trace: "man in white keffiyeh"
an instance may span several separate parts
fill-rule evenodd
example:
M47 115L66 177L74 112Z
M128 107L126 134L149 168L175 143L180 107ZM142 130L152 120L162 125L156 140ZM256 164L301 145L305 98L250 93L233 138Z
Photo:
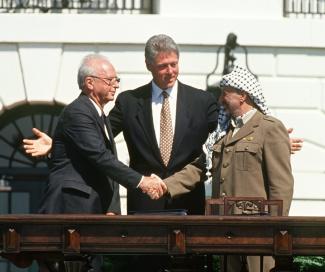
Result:
M248 94L250 98L261 112L266 115L270 115L270 111L267 106L262 92L261 86L253 74L246 69L240 66L235 66L232 72L222 77L220 84L220 88L231 87L240 91L244 91ZM229 126L231 118L230 114L226 111L224 106L222 105L219 111L218 124L216 130L212 132L209 136L203 149L206 154L207 158L206 159L207 177L210 181L211 177L211 173L210 170L212 166L212 148L215 142L225 136Z
M252 74L245 68L236 66L231 73L223 76L220 84L222 91L220 102L222 106L220 111L218 128L210 135L206 145L209 161L208 165L212 174L212 198L227 197L262 197L266 199L283 199L283 214L288 215L293 192L293 177L291 172L289 139L287 130L279 120L269 115L270 112L266 105L260 84ZM206 169L206 157L204 153L202 156L179 172L165 180L169 194L173 197L190 191L202 177ZM242 266L246 266L249 272L259 271L259 257L253 256L228 256L228 271L241 271ZM264 271L269 271L274 264L272 257L264 257ZM238 208L234 213L242 213Z

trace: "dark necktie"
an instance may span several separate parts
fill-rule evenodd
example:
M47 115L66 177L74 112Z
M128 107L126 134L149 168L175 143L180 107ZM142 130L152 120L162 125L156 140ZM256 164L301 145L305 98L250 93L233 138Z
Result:
M162 93L163 97L163 101L162 106L160 120L160 151L162 159L165 165L166 166L167 166L170 158L172 148L173 140L173 132L171 116L169 104L169 96L167 92L163 91Z
M104 113L102 113L102 117L105 128L106 127L108 134L111 147L113 153L117 158L117 152L115 143L114 138L111 127L110 122L108 118L109 117L106 117Z

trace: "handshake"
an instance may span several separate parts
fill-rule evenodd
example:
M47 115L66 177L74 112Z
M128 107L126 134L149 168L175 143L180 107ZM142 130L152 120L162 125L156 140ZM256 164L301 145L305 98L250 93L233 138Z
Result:
M139 185L139 187L142 191L142 192L147 194L150 198L156 200L162 197L167 191L167 187L165 183L156 175L155 174L151 174L151 176L144 176L142 180Z

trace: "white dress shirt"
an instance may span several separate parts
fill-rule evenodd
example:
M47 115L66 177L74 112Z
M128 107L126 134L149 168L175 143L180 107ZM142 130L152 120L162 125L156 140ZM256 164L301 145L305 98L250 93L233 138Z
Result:
M103 111L91 98L89 98L91 102L92 102L98 113L100 117L102 117ZM104 123L105 134L108 140L110 140L109 137L106 125ZM105 117L107 117L106 114Z
M160 143L160 118L163 99L163 97L162 93L164 90L160 89L152 80L152 114L155 133L156 139L159 147ZM176 111L177 101L178 85L178 81L176 81L173 87L166 90L165 91L169 94L169 103L172 122L173 133L175 133Z

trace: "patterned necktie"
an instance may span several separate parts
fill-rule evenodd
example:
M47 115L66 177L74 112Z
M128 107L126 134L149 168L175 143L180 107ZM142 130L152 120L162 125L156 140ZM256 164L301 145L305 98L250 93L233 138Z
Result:
M165 165L166 166L167 166L170 158L172 148L173 140L173 132L171 116L169 104L169 100L168 96L169 96L167 92L163 91L162 93L163 97L163 101L162 106L160 120L160 151L162 159Z

